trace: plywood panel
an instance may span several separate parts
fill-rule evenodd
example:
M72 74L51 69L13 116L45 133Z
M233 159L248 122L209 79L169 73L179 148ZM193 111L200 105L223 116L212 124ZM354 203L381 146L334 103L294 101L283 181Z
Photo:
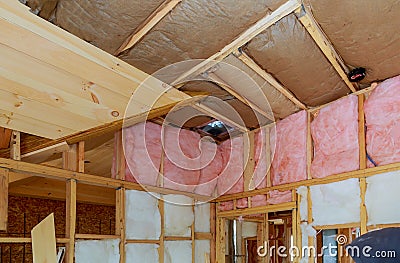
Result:
M54 220L54 214L52 213L36 226L32 229L31 234L32 238L32 242L33 262L36 263L47 263L56 262L57 258L56 249L56 242Z

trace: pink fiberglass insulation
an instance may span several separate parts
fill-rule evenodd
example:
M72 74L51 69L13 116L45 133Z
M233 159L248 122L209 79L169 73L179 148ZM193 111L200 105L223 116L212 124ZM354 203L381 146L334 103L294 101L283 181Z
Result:
M201 158L200 156L201 167L199 184L196 188L194 192L198 194L211 196L213 194L217 184L217 176L221 173L223 165L223 160L222 153L220 148L216 143L205 140L201 140Z
M189 192L193 192L200 180L200 170L201 166L200 157L200 134L187 130L166 126L164 130L164 139L165 137L164 146L165 153L164 166L164 187L167 188Z
M351 171L359 169L359 154L358 131L358 99L356 95L351 95L336 101L320 110L317 116L311 123L311 132L314 143L314 159L311 168L311 173L314 178L320 178L335 174Z
M282 191L274 190L269 192L270 196L268 199L268 204L278 204L282 203L291 202L292 200L292 195L291 191Z
M145 185L155 186L158 178L162 152L161 135L161 126L150 122L142 123L123 129L123 140L127 166L126 167L126 172L125 176L127 181L138 182Z
M272 183L274 186L298 181L307 180L307 174L306 167L307 159L306 155L307 127L307 114L304 110L291 115L277 123L276 129L272 129L270 135L271 135L270 140L271 150L275 145L275 153L273 157L271 171Z
M222 171L218 178L217 190L219 195L239 193L244 191L243 173L244 169L243 137L239 136L241 137L236 137L230 140L227 140L220 145L220 147L222 154L223 164ZM233 209L233 202L223 202L219 207L220 210L224 211ZM242 208L247 207L247 199L240 199L236 204L238 208Z
M266 152L266 138L267 140L266 134L267 128L260 128L255 134L255 157L254 155L255 163L255 168L253 178L254 185L257 189L266 188L266 175L269 168L270 164L267 163ZM258 195L251 198L251 206L254 207L267 205L266 196L264 195Z
M367 153L376 165L382 165L391 163L400 162L400 76L396 76L381 83L372 91L365 103L364 108L367 129L366 133ZM368 166L373 168L372 162L368 162Z

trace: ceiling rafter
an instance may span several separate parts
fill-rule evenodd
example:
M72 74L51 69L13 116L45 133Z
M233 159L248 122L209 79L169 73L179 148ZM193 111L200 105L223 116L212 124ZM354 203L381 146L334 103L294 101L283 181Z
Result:
M357 92L358 85L349 81L347 75L349 71L346 65L341 57L337 52L331 43L326 36L326 35L320 27L318 23L312 15L310 10L306 10L303 4L302 8L295 11L295 13L298 19L303 25L330 63L332 65L346 85L352 92Z
M174 86L180 83L189 77L198 75L206 71L222 60L236 50L244 45L259 34L277 22L284 17L292 13L301 7L301 3L297 0L289 0L284 4L271 13L265 16L248 29L243 32L240 36L216 53L178 77L172 84Z
M263 69L253 60L243 51L239 52L239 51L235 52L234 51L234 55L250 68L254 71L270 84L272 86L297 106L302 109L307 109L307 106L299 100L288 90L281 84L270 74Z
M138 42L156 25L183 0L166 0L131 34L117 50L113 55L117 56L124 51L131 48Z

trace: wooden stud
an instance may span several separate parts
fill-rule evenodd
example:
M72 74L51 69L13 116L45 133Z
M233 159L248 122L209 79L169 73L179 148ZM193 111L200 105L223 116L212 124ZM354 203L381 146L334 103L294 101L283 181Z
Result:
M280 83L270 74L263 69L252 59L244 52L242 50L241 52L237 51L233 53L236 54L234 55L250 68L254 71L265 80L273 87L277 90L296 105L298 107L301 109L307 109L307 106L297 99L294 94L293 94L288 90Z
M240 216L263 213L268 212L274 212L291 210L295 208L296 206L296 202L289 202L285 203L273 205L270 205L257 207L240 209L227 211L222 211L218 212L217 217L222 217L226 218Z
M0 243L21 243L19 244L27 243L31 243L32 241L32 239L30 238L6 237L0 237ZM67 244L69 241L69 239L65 238L57 238L56 241L57 243L62 244Z
M166 0L138 27L132 35L127 38L114 54L114 55L118 55L122 52L133 47L137 43L160 21L170 12L172 11L175 6L179 4L183 0Z
M77 185L76 180L72 179L67 181L66 190L66 238L69 238L69 241L66 247L67 248L66 255L66 263L74 263L75 243L76 220L76 195Z
M307 155L307 178L312 180L311 167L313 155L313 145L311 131L311 119L312 117L310 113L308 111L307 113L307 149L306 147Z
M217 227L216 218L216 204L214 203L210 203L210 226L211 236L210 259L210 263L215 263L216 261L216 253L217 255L216 247L217 237L216 232L218 231Z
M78 157L78 172L83 173L84 173L85 167L85 143L86 142L82 141L78 143L77 147L78 147L77 151Z
M10 158L14 160L20 161L21 160L20 143L20 132L18 131L12 131L10 147Z
M265 16L248 29L244 31L241 35L232 42L227 45L218 52L210 57L206 60L200 63L191 69L180 76L174 81L172 85L176 85L184 81L189 77L198 75L204 72L213 66L233 52L248 42L256 36L277 22L282 18L288 15L297 9L302 5L296 0L289 0L284 4L271 13Z
M221 217L218 217L216 220L217 225L216 238L216 263L225 263L225 258L226 248L225 243L226 245L226 236L225 223L225 219Z
M9 173L7 169L0 169L0 231L5 231L7 230L8 222L8 196L9 192L8 187Z
M359 94L358 97L358 129L359 133L358 137L359 143L359 153L360 169L367 169L367 161L366 154L367 156L366 147L365 121L364 108L365 94ZM359 178L360 186L360 195L361 199L360 216L360 228L361 234L367 233L367 223L368 219L366 206L365 203L365 197L367 185L366 178Z
M89 234L75 234L75 238L78 239L89 239L94 240L111 239L117 239L121 237L117 235L107 235Z
M196 238L195 231L195 215L194 217L194 218L193 222L191 226L191 239L190 237L192 248L192 263L195 263L195 242ZM194 216L195 214L195 208L194 204L192 206L192 210L193 214Z
M328 60L337 72L348 88L355 93L357 85L352 83L348 80L347 75L348 69L343 60L336 51L333 46L327 38L325 34L320 27L311 14L311 12L302 8L295 12L299 20L303 25Z
M121 188L116 190L116 233L120 238L120 243L119 247L120 251L120 263L125 263L126 259L125 251L126 239L126 218L125 220L126 214L125 210L126 208L126 190L125 188Z
M310 187L308 187L307 201L308 215L307 223L310 224L312 224L313 220L312 207L312 199L311 194ZM314 237L312 237L308 236L308 246L313 247L315 247L315 244ZM309 258L309 263L314 263L315 259L314 255L311 255Z
M161 199L159 199L158 203L161 219L161 228L160 241L160 245L158 250L159 254L159 263L164 263L165 259L164 260L165 247L164 243L165 239L165 222L164 211L165 207L164 205L164 201L161 197Z
M244 149L244 161L245 159L244 168L244 191L247 191L255 189L255 183L253 179L255 166L255 132L251 131L245 134L248 135L243 138L245 138L243 144L244 144L243 151ZM247 136L248 139L246 139Z

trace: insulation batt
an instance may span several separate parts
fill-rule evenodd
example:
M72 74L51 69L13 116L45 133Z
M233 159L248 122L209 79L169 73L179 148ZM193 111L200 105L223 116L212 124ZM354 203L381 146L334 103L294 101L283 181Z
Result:
M218 178L218 182L217 187L219 195L239 193L244 191L243 174L244 161L243 146L243 137L235 137L234 139L228 140L224 142L220 145L222 153L223 163L223 170ZM223 211L233 209L233 202L224 202L220 205L219 209ZM242 208L247 206L247 202L241 199L237 201L237 206Z
M311 173L314 178L320 178L335 174L357 170L359 169L359 154L358 131L358 99L356 95L351 95L336 101L320 110L317 116L311 123L311 132L314 143L314 159L311 166Z
M272 184L273 186L300 181L307 179L307 173L306 169L307 159L306 150L307 146L307 114L304 110L291 115L276 124L276 129L271 129L270 134L270 141L271 149L275 148L271 170ZM291 201L291 191L286 191L282 192L278 191L271 191L268 201L269 204L277 204Z
M125 176L127 181L138 182L145 185L155 186L157 181L161 159L162 152L161 135L161 126L149 122L145 122L123 129L124 149L127 165L126 174Z
M223 165L223 161L221 149L213 142L205 140L201 140L201 155L200 159L202 170L201 168L199 183L195 190L195 193L203 195L211 196L213 194L217 184L217 176L221 173Z
M200 159L200 135L191 131L167 126L165 127L164 136L165 139L164 144L165 151L164 172L164 187L172 189L190 192L193 192L200 180L200 170L201 166Z
M367 152L374 162L378 165L382 165L391 163L400 162L400 76L396 76L381 83L372 91L365 103L364 108L366 120L366 125L367 129L366 134ZM368 166L370 167L375 166L369 161Z
M266 130L267 129L263 128L258 130L255 134L255 157L254 155L255 162L255 168L253 178L255 188L257 189L266 188L266 175L268 170L270 166L270 163L267 163L266 152L266 141L267 139L266 134ZM251 198L251 203L252 207L263 206L267 205L266 195L258 195Z

